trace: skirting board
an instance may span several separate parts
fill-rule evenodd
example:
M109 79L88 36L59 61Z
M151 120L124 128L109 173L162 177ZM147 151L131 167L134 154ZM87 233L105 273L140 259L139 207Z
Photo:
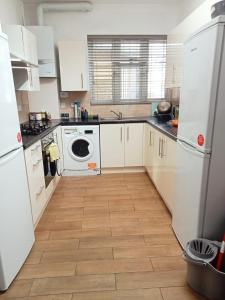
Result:
M105 168L101 169L101 174L105 174L120 173L141 173L146 172L145 168L143 167L127 167L123 168Z

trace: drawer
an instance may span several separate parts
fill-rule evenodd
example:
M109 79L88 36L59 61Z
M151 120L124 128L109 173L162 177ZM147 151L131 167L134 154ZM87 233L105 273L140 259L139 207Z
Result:
M30 194L31 200L31 204L33 220L34 226L38 220L45 205L46 201L46 196L45 185L43 182L43 185L36 186L36 190L31 193Z
M28 163L29 164L34 164L38 161L36 160L42 159L42 153L41 142L39 141L37 142L33 145L27 149L25 150L25 154L26 160Z

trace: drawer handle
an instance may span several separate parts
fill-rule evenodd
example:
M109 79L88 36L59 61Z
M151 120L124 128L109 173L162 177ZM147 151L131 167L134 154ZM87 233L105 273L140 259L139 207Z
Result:
M36 194L37 197L41 194L44 188L44 184L43 186L41 186L39 190Z
M37 151L41 146L42 145L38 145L33 149L31 149L31 152Z
M39 159L38 161L37 159L37 162L33 164L33 167L35 167L39 165L39 164L42 160L43 159Z

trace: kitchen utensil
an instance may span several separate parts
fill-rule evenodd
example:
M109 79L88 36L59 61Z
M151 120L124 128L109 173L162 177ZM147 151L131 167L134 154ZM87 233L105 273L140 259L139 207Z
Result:
M186 252L188 256L192 259L196 261L200 261L207 262L207 263L211 262L216 258L218 251L218 247L215 246L211 241L204 239L194 239L187 243L186 248Z
M172 104L170 102L166 101L161 101L157 106L158 115L159 114L170 114L172 109Z
M217 260L217 264L216 267L218 271L221 271L222 266L224 257L225 247L225 235L224 233L223 239L220 250Z
M225 15L225 1L220 1L216 3L211 7L211 16L212 18L216 18L216 17L221 15Z

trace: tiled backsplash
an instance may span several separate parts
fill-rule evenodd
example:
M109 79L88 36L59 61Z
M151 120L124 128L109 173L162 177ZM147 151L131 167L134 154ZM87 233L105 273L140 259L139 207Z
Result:
M150 115L151 111L151 105L149 104L144 104L134 105L136 104L128 105L91 105L90 102L90 94L85 92L72 92L68 93L68 98L61 98L61 104L60 111L63 113L69 113L70 117L74 117L74 110L72 106L73 102L78 101L80 101L82 107L83 106L89 113L89 114L93 115L97 114L102 117L112 117L112 113L109 111L113 110L117 112L122 112L123 116L128 117L135 116L139 117L140 116L145 116Z
M28 94L27 92L17 91L16 90L16 95L17 103L19 118L20 123L21 123L25 122L29 120L29 105Z

